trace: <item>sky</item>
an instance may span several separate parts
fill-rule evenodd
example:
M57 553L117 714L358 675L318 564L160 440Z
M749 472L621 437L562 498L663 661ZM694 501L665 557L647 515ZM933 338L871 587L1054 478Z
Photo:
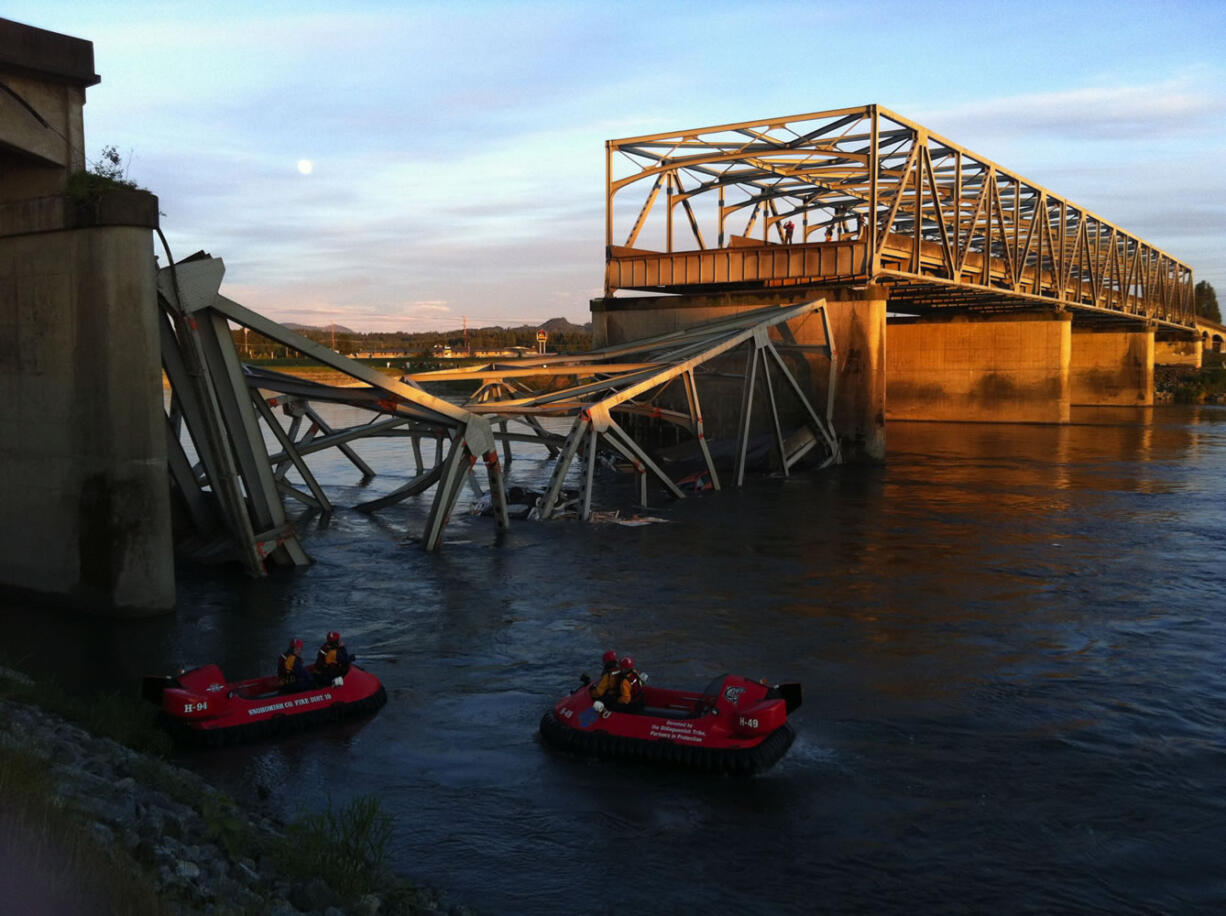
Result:
M370 331L420 331L589 319L589 300L603 294L605 143L608 139L871 104L883 105L1124 228L1182 261L1226 295L1226 2L1219 0L965 2L637 2L370 2L8 0L0 16L91 41L101 83L88 89L84 120L88 160L116 146L133 181L158 195L162 227L176 260L203 249L226 263L223 294L278 321Z

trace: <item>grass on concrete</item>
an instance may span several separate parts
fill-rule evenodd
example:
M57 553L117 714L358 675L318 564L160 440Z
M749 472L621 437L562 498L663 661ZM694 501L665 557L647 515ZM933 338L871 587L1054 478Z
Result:
M17 749L0 746L0 886L3 890L5 912L29 914L94 913L104 916L170 916L174 908L160 897L149 879L127 853L93 832L80 816L65 806L51 781L45 760Z

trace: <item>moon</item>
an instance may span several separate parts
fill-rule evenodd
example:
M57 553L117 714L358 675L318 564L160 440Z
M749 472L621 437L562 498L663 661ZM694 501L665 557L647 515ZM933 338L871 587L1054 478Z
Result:
M297 169L300 174L307 175L311 173L313 169L313 162L309 159L300 159L297 163Z

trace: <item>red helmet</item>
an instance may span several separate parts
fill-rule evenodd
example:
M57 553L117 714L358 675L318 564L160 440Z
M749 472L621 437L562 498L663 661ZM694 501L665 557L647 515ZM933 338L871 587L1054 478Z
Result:
M339 644L341 640L340 632L335 631L329 631L326 636L326 641L329 643L334 643Z
M628 656L625 656L620 659L619 666L622 670L628 671L634 668L634 661L632 657Z
M618 662L618 657L615 651L609 650L602 655L602 662L606 665L614 664Z
M290 648L295 651L301 650L303 647L303 641L297 638L293 638L290 643Z

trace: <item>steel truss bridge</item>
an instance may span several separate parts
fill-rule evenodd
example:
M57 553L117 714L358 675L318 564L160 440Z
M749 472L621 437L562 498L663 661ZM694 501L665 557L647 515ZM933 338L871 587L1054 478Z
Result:
M509 524L505 481L516 444L532 443L555 461L546 491L535 505L541 519L569 513L585 519L593 515L594 472L600 456L612 456L637 474L640 505L647 504L649 478L678 499L686 494L618 418L637 416L672 425L686 435L714 490L722 488L701 405L709 384L740 395L737 432L728 438L735 485L743 484L753 429L774 449L774 466L785 475L804 458L825 465L842 460L832 422L838 359L823 301L764 308L647 339L580 354L521 359L393 379L310 340L219 294L225 265L202 252L161 270L158 279L162 365L171 386L166 439L170 477L182 511L180 551L203 557L237 558L252 575L263 575L267 565L305 565L309 560L285 512L283 497L328 514L334 505L311 471L309 457L337 448L367 481L377 473L351 446L362 439L397 437L407 451L395 470L415 465L415 476L392 492L352 507L371 513L411 497L432 495L421 543L430 551L441 547L444 528L465 485L488 497L500 527ZM828 395L823 412L814 409L771 333L786 342L785 324L812 316L820 320L826 342L819 347L829 362ZM349 378L344 386L326 385L244 365L233 343L231 324L256 331ZM357 407L364 419L344 428L332 428L315 408L322 402ZM462 402L430 393L430 384L468 380L474 392ZM565 418L571 424L567 435L547 431L541 417ZM582 464L577 493L563 489L576 460ZM472 473L479 459L485 466L485 491Z
M1040 308L1071 311L1078 321L1145 323L1185 332L1194 326L1193 272L1187 265L1093 213L883 107L867 106L607 141L605 296L622 289L676 294L878 285L888 287L891 310L919 314L945 310L993 311Z

